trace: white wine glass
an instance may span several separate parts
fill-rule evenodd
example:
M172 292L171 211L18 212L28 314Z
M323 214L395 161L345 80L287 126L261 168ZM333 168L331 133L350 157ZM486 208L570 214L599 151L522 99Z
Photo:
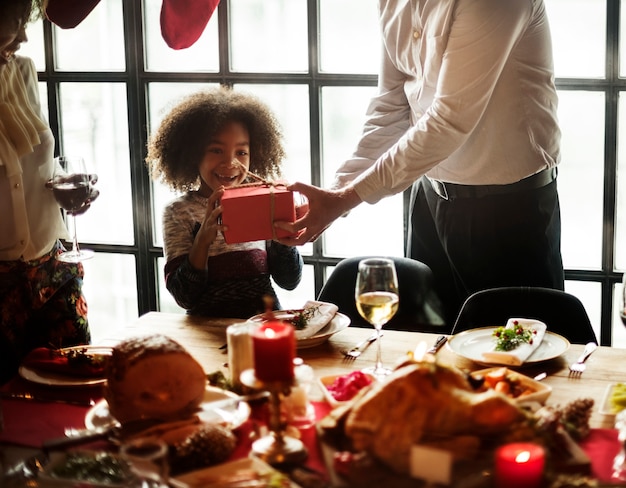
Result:
M359 261L358 272L355 290L355 297L357 309L362 317L374 326L378 336L377 341L377 350L376 363L374 367L362 370L381 380L392 371L383 366L381 352L381 331L383 326L394 316L398 309L399 301L397 274L393 260L385 258L370 258Z
M91 176L88 172L83 157L73 157L59 156L55 161L55 170L52 182L52 189L55 199L71 219L72 249L57 255L57 259L66 262L79 262L93 257L94 251L80 249L78 242L76 230L76 212L80 210L90 198L91 190Z

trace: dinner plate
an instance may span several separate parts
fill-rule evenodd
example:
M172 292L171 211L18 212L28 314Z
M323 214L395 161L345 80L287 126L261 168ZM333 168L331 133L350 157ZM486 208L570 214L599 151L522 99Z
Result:
M250 406L245 402L234 402L230 405L217 409L212 409L209 403L230 398L237 398L237 395L229 391L219 388L211 386L206 386L204 398L197 413L198 417L203 421L209 423L218 423L226 425L230 428L234 429L240 426L249 418L251 411ZM85 417L85 426L89 429L108 426L117 422L115 418L111 415L107 401L104 399L94 405L87 413Z
M224 484L225 477L238 475L237 473L248 472L254 472L260 479L265 480L271 479L272 476L280 476L281 473L259 458L252 455L251 457L245 458L190 472L173 478L175 487L184 485L191 488L210 487L216 487ZM289 488L299 488L299 485L289 480ZM242 481L241 486L245 486ZM250 486L258 486L256 485L250 484ZM176 483L178 480L181 484ZM267 486L271 486L268 482Z
M351 321L349 317L341 313L337 312L330 322L311 337L297 340L297 348L300 349L315 347L325 342L334 334L348 327ZM293 310L285 310L275 311L274 314L275 318L279 320L288 320L294 316L298 311L291 309ZM251 318L250 320L260 322L266 320L264 316L266 314L260 314Z
M102 384L107 380L103 377L80 377L61 374L57 372L50 372L23 365L18 368L19 375L26 380L36 383L49 386L61 386L65 387L74 386L86 386ZM80 350L85 349L92 354L96 354L111 355L111 347L99 346L82 345L60 349L64 352L78 349Z
M494 345L493 331L498 327L484 327L463 331L449 338L447 343L447 347L457 354L480 364L491 365L497 364L483 360L482 353L492 349ZM524 365L530 365L539 363L553 359L561 355L569 349L570 345L568 340L560 335L547 331L546 332L539 346L524 363Z

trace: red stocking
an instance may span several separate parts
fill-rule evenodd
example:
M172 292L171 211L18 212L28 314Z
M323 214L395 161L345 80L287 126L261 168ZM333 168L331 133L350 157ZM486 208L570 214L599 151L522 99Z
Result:
M93 10L100 0L49 0L46 9L46 15L49 20L60 27L66 29L75 27Z
M194 44L202 34L207 24L218 5L220 0L163 0L160 19L162 36L170 48L177 50L187 48Z

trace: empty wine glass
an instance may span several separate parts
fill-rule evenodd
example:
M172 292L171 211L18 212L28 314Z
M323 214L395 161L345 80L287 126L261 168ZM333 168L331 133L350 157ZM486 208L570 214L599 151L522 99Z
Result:
M380 379L392 372L383 366L381 355L381 329L397 312L399 303L397 275L394 263L391 259L383 258L369 258L359 262L355 293L356 306L361 316L374 326L378 336L377 343L377 357L375 367L362 370Z
M57 255L57 259L66 262L79 262L93 257L94 253L90 250L80 250L78 243L76 229L76 217L75 212L82 208L90 197L91 189L90 174L87 172L84 160L80 157L69 157L61 156L55 159L55 170L52 182L52 189L55 199L71 219L72 249Z

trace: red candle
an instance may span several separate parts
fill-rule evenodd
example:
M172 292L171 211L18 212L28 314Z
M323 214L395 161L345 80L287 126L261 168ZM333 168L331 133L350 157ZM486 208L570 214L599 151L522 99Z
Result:
M543 448L537 444L529 443L512 443L498 448L495 455L495 484L497 488L541 488L543 479L543 472L545 461L545 453Z
M267 382L280 381L292 381L294 378L294 366L293 362L295 355L296 345L295 341L294 328L291 324L273 321L265 323L260 326L253 331L252 337L254 356L254 363L255 375L258 380Z

